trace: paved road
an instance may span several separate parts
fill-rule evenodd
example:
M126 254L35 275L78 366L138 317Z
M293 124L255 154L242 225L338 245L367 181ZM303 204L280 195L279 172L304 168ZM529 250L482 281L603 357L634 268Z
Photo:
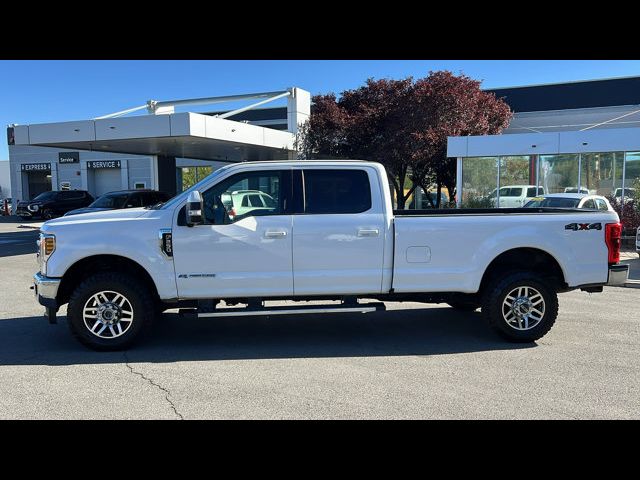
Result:
M603 294L568 293L560 296L560 318L551 332L536 344L520 345L505 344L487 331L477 314L460 314L449 308L412 303L389 305L394 311L379 314L201 320L183 319L171 313L158 323L143 344L127 353L98 353L86 350L71 338L64 323L48 326L28 287L35 265L35 254L6 256L0 259L0 418L40 419L181 418L489 418L520 419L531 418L640 418L640 329L639 290L630 288L606 288ZM0 224L0 232L10 229Z

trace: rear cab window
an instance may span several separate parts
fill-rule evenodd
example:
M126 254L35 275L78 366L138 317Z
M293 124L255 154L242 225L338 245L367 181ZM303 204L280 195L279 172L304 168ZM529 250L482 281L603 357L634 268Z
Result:
M597 206L598 210L608 210L608 207L605 201L601 199L596 199Z

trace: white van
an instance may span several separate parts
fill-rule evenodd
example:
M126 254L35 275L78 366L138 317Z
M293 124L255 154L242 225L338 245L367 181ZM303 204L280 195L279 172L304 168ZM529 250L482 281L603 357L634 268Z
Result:
M489 196L492 202L493 207L506 208L518 208L522 207L534 197L545 194L543 187L537 187L534 185L510 185L499 188L499 206L496 202L496 189Z

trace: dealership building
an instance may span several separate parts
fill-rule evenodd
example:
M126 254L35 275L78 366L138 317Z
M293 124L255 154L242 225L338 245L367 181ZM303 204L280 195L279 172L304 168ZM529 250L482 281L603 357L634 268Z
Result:
M623 199L634 194L634 185L640 183L640 77L621 78L497 89L491 90L508 104L515 113L509 127L500 135L448 137L448 156L457 158L458 206L472 205L474 199L495 196L501 206L512 205L508 200L528 185L535 186L538 192L555 193L580 191L603 195L615 195Z
M23 200L31 199L43 191L56 190L87 190L95 197L110 191L129 189L155 189L174 195L228 162L287 159L296 158L295 138L298 127L309 118L311 101L309 92L295 87L283 91L170 101L149 101L144 105L89 120L9 126L7 132L12 197ZM207 112L176 112L176 108L233 103L241 105L231 110ZM266 106L270 101L286 105ZM144 110L146 114L135 114Z
M113 190L148 188L176 194L227 162L290 159L296 156L295 139L298 128L311 114L310 92L294 87L283 91L170 101L150 100L143 105L93 119L42 124L10 125L7 130L11 190L14 199L30 199L44 190L86 189L95 197ZM632 195L634 182L640 178L640 76L612 79L495 89L489 90L505 100L515 113L510 125L501 135L449 137L447 156L457 158L458 207L493 194L502 206L501 195L509 195L529 184L547 193L581 190L599 194ZM192 107L212 109L199 112L179 110ZM230 105L236 101L234 108L220 109L208 106Z

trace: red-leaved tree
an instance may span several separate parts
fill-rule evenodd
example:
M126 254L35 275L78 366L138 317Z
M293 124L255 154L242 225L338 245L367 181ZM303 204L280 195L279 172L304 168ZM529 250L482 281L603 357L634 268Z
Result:
M435 183L437 190L436 198L439 203L442 186L446 187L452 199L457 190L456 179L456 160L446 156L448 136L484 135L497 134L507 127L512 117L512 113L508 105L492 93L480 89L481 82L464 75L457 76L448 71L430 72L427 77L417 80L413 86L412 99L414 106L411 110L413 116L412 135L414 142L413 154L423 167L418 172L424 171L428 174L412 179L426 191L431 183Z
M491 134L498 133L507 126L512 115L507 105L493 94L480 90L480 83L463 75L456 76L449 72L431 72L427 77L414 81L411 77L400 80L367 80L364 86L343 92L338 100L334 94L315 96L310 120L301 130L297 145L304 158L350 158L377 161L385 166L394 189L398 208L403 210L407 200L419 184L426 192L433 182L438 186L437 205L439 206L441 187L447 187L452 197L455 193L455 161L446 157L447 136ZM412 184L406 189L407 179L411 179Z

